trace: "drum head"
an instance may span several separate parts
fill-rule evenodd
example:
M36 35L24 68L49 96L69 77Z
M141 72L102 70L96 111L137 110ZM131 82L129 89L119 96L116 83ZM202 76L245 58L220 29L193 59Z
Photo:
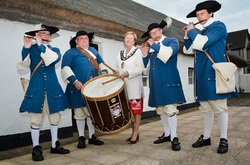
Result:
M81 91L84 96L89 99L94 99L96 100L105 98L106 99L110 97L113 97L113 95L120 92L124 87L124 81L120 78L117 76L113 74L104 74L106 75L101 75L89 80L89 81L84 84Z

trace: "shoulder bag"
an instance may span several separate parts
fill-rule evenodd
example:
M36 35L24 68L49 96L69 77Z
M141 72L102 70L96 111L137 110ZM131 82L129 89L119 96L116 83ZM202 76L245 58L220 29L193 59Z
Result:
M230 60L227 53L226 54L228 62L221 62L215 63L209 54L206 51L204 52L211 62L213 63L212 66L215 71L215 76L216 90L216 94L224 94L228 93L235 92L235 73L237 69L237 67L234 63L230 62Z

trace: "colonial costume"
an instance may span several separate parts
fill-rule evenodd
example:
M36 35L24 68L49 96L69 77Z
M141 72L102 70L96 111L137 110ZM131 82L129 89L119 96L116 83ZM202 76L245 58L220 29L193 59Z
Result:
M104 62L101 56L97 51L97 50L92 47L88 46L88 48L82 51L82 48L78 47L76 41L77 37L87 35L90 43L92 39L94 34L95 33L88 33L84 31L77 32L75 37L72 38L70 42L71 47L72 48L65 52L63 57L62 64L61 69L62 67L62 75L63 79L67 82L66 92L65 93L71 108L74 109L75 114L74 118L76 119L76 123L79 135L78 143L77 147L80 149L86 147L85 142L84 129L85 131L85 121L86 119L89 133L89 144L101 145L105 144L97 138L94 133L94 127L91 120L89 112L86 106L80 90L75 87L76 80L84 84L89 80L99 75L99 72L103 72L107 73L107 69L102 69L101 63ZM92 63L88 56L94 59L94 63ZM99 64L101 69L99 71ZM92 65L97 64L98 66Z
M29 112L31 123L31 133L32 137L33 147L32 157L34 161L39 161L44 159L42 153L42 148L39 144L39 138L40 128L44 115L48 114L49 119L51 126L51 134L52 142L51 153L56 153L65 154L69 153L69 150L62 148L58 140L58 124L60 120L60 114L59 112L64 110L69 107L66 97L59 83L55 70L55 65L60 61L61 57L60 50L57 48L50 45L43 41L41 45L35 44L28 48L23 47L21 60L19 61L20 65L27 65L30 69L31 73L34 70L38 63L42 60L41 64L30 78L29 85L25 93L24 98L20 107L20 112ZM37 25L37 30L24 33L27 35L32 36L36 36L36 32L37 33L45 31L50 33L50 35L56 33L59 29L55 27L44 25ZM26 61L31 61L29 66Z
M154 107L163 106L171 104L182 103L186 102L182 89L182 85L177 67L177 58L179 47L178 40L174 38L167 37L162 35L161 39L157 42L152 45L148 56L143 59L145 68L150 60L150 71L149 69L150 77L149 75L150 81L150 85L149 106Z
M177 38L171 38L164 36L161 32L161 37L151 45L147 56L143 58L144 66L147 67L150 60L149 78L150 88L149 100L148 105L152 107L156 107L157 114L161 116L162 121L164 130L164 135L154 142L156 144L166 142L171 140L172 144L172 148L175 152L180 150L179 140L176 135L177 125L177 117L176 115L180 112L177 108L177 103L182 103L186 102L183 92L179 72L177 68L177 57L179 48L179 44ZM150 36L150 32L158 28L163 29L167 25L169 26L170 22L163 21L159 24L157 23L153 23L148 26L148 31L144 33L142 37Z
M216 21L213 17L213 13L217 11L221 8L221 4L216 1L205 1L198 4L194 10L187 15L187 18L196 17L196 13L200 11L205 10L205 14L209 17L202 23L203 29L199 32L194 28L189 29L187 32L187 36L184 37L184 43L183 52L187 54L195 53L195 85L196 89L195 92L197 101L199 101L201 105L200 108L204 114L204 134L200 136L197 142L192 145L194 148L203 146L207 145L211 145L210 140L211 131L213 123L214 117L214 113L218 113L219 124L220 130L220 142L217 153L226 153L228 149L227 138L228 116L227 98L238 97L238 93L234 92L225 94L216 94L215 81L215 71L212 67L212 63L205 54L204 51L207 51L215 62L226 62L227 60L225 55L226 53L226 45L227 33L226 26L220 21Z

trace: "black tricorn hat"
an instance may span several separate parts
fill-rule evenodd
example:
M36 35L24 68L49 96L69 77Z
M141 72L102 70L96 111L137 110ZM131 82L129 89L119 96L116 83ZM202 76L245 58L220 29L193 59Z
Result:
M140 37L143 38L144 38L149 36L149 32L153 29L155 28L159 28L163 29L167 24L166 22L162 20L160 24L156 23L152 23L148 26L148 30Z
M88 33L86 31L80 30L82 31L78 31L76 34L76 36L71 39L69 43L70 43L70 47L73 48L77 47L76 46L76 42L75 41L77 37L83 35L87 35L89 39L90 44L92 40L94 35L94 32Z
M35 26L35 29L37 30L27 32L24 34L31 36L35 36L36 33L40 31L49 31L50 32L50 36L51 35L59 31L59 29L57 27L49 26L43 24L39 24Z
M195 17L196 17L196 12L200 10L207 9L210 11L214 12L218 11L221 7L221 4L216 1L212 0L208 0L210 1L205 1L198 4L197 4L195 9L186 16L186 18Z

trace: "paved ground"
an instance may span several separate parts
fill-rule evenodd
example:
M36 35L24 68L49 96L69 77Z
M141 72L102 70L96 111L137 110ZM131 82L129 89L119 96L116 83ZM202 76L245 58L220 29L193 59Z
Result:
M145 119L140 127L140 141L132 146L125 141L130 135L132 129L128 129L118 134L112 135L105 135L100 137L106 144L102 146L87 145L85 149L80 150L76 148L77 142L77 135L75 134L73 138L64 139L60 140L64 147L70 149L72 153L65 155L60 155L50 154L48 149L44 150L44 154L45 160L41 162L33 162L31 159L31 146L23 147L8 151L0 152L0 160L3 159L0 163L2 165L31 165L35 164L48 165L127 165L178 165L182 164L187 165L221 165L250 165L250 96L243 96L242 98L229 100L229 130L228 134L229 146L229 152L225 154L217 154L216 152L219 141L219 132L217 118L215 117L212 136L211 134L212 145L196 149L191 147L191 145L200 135L203 131L203 118L201 112L195 109L188 110L178 116L178 128L177 132L181 143L182 150L177 152L171 150L171 146L170 142L157 145L153 143L157 136L162 135L162 126L159 118ZM43 148L48 148L50 144L48 143L42 143Z

